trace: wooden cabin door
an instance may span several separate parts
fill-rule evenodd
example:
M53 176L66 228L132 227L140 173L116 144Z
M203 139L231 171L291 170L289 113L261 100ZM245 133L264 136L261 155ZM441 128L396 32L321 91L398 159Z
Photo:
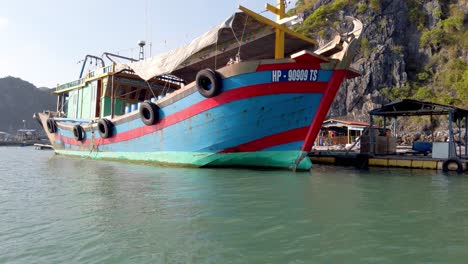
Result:
M102 88L102 80L98 80L97 84L96 101L96 106L95 117L100 117L101 102Z

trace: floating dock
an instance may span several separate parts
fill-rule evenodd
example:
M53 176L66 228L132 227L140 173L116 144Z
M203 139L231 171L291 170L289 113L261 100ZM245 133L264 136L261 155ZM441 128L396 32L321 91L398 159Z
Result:
M468 159L458 159L459 164L455 161L447 162L447 160L441 159L436 159L429 156L419 155L393 155L371 156L367 154L362 154L351 152L350 153L335 151L314 151L309 153L309 156L312 162L316 164L325 164L343 166L353 166L360 169L371 167L391 167L417 169L428 169L464 172L468 169Z

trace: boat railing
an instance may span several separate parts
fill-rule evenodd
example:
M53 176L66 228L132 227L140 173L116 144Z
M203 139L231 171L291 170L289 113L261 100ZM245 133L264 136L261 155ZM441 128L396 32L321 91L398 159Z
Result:
M80 79L69 82L64 84L58 85L57 84L56 92L63 90L70 89L68 88L78 87L84 85L86 81L90 79L97 78L105 74L110 74L114 72L115 69L113 64L107 66L99 68L93 71L89 71L86 75L86 76Z
M70 82L60 85L57 86L56 91L64 90L69 88L82 85L85 82L83 81L87 78L83 78Z

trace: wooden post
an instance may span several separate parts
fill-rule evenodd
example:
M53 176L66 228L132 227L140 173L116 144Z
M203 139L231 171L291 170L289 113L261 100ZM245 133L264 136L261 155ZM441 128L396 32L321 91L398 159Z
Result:
M275 59L280 59L284 58L284 51L285 33L279 28L276 29L275 50ZM278 7L277 18L277 22L281 20L281 19L285 17L285 2L282 0L278 0L277 3Z
M460 117L458 118L457 119L457 123L459 135L459 149L458 156L460 159L462 154L461 145L462 140L461 127L461 122L462 118Z
M112 75L111 84L111 119L115 118L114 117L114 75Z
M434 132L433 121L433 117L431 113L430 117L431 129L432 142L434 142Z
M56 112L59 113L60 105L60 96L62 95L58 95L57 97L57 101Z
M374 137L373 120L373 115L370 115L370 119L369 136L369 153L372 155L374 155Z
M347 137L348 135L347 140L347 144L350 144L350 130L348 125L347 127Z
M465 117L465 156L468 156L468 113Z
M455 150L453 148L453 128L452 124L453 120L453 112L451 111L449 111L449 158L453 158L454 156L454 152Z

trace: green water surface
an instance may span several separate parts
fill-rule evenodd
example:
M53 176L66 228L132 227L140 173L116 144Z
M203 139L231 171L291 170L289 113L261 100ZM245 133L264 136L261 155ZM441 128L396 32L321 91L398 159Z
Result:
M315 166L311 172L265 171L241 169L202 169L170 168L55 156L53 152L16 147L0 147L0 263L468 263L468 175L445 175L439 172L427 170L405 170L373 169L361 171L350 168Z

